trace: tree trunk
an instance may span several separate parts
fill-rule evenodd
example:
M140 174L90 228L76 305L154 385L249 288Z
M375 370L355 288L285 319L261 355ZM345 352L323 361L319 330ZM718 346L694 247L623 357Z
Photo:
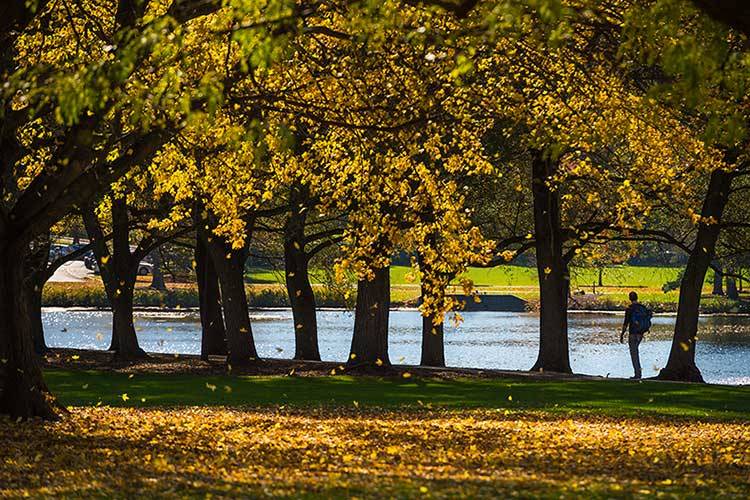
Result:
M420 364L424 366L445 367L444 342L444 322L442 321L438 324L434 323L435 315L422 315L422 335L421 358ZM422 294L426 293L423 287Z
M35 352L40 355L43 355L49 351L44 334L44 329L42 319L42 286L36 284L26 288L25 293L29 295L27 299L29 307L28 313L31 323L33 344Z
M135 278L134 275L131 280L120 282L118 288L110 299L112 308L113 319L112 336L112 343L111 348L116 354L119 359L136 359L148 356L143 349L139 346L133 320L133 302Z
M723 275L718 269L719 267L717 263L713 275L713 284L712 295L719 296L724 296L723 283Z
M305 236L304 232L305 214L298 205L294 205L284 228L284 253L286 286L294 319L295 343L295 359L308 360L320 360L318 339L315 296L309 279L308 258L305 252Z
M45 340L41 313L43 288L48 278L48 264L51 241L48 233L32 241L24 266L26 266L24 286L22 291L26 296L24 300L29 305L28 315L31 322L32 337L36 354L42 355L49 351Z
M17 264L26 260L25 252L15 249L6 244L0 247L0 316L2 320L0 324L0 414L9 415L13 418L26 418L39 417L54 419L61 409L54 401L43 379L38 357L34 350L34 343L32 337L32 323L29 313L28 294L22 292L26 284L25 266Z
M739 300L739 294L736 279L732 276L727 276L726 281L726 294L729 299L734 300ZM734 272L730 270L730 274Z
M110 350L114 352L119 359L135 359L147 357L145 351L139 347L133 320L133 298L138 269L138 263L131 254L129 242L129 221L125 199L113 197L112 204L112 254L108 250L100 224L92 206L82 209L82 217L90 239L93 243L93 250L110 304L113 317Z
M244 282L244 272L245 252L234 250L220 238L215 236L201 226L199 231L213 263L219 280L223 310L223 314L229 353L227 361L230 366L246 365L258 359L250 322L248 305Z
M209 355L227 355L227 345L222 312L218 279L213 263L207 254L205 246L201 239L197 237L195 253L196 271L198 287L201 324L202 328L201 345L201 359L208 360Z
M685 271L681 282L677 315L673 340L667 364L660 372L658 379L703 382L703 378L695 362L695 341L697 333L701 295L706 273L714 254L715 248L720 232L720 223L724 209L728 201L732 178L731 174L722 170L717 170L712 173L701 213L704 220L713 219L711 223L701 222L698 227L696 242L689 256Z
M598 285L599 287L603 287L603 268L600 267L598 270Z
M150 288L161 291L165 291L167 290L164 277L163 270L161 254L159 248L157 248L151 252L153 268L152 271L152 280Z
M566 373L571 373L568 348L567 307L569 284L568 267L563 255L559 191L551 189L547 182L555 172L557 167L556 161L546 159L540 154L536 154L532 163L532 188L534 211L535 239L536 257L540 291L540 341L538 358L531 371L548 371Z
M388 350L388 330L390 299L390 278L389 273L390 267L386 267L375 270L373 281L363 280L358 281L354 331L348 363L352 366L368 365L379 366L385 366L390 365Z

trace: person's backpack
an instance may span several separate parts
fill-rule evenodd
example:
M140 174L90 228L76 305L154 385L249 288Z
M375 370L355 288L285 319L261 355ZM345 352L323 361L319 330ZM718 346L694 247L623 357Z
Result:
M640 334L644 334L650 329L651 325L652 311L640 304L638 304L633 307L631 318L631 322L635 327L635 333Z

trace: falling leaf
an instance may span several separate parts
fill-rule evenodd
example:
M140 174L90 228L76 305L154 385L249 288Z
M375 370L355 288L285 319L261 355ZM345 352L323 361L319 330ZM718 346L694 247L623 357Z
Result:
M402 375L403 378L410 378L412 376L411 373L407 372L404 372Z
M384 364L382 360L379 357L377 360L376 358L375 364L378 366L382 366Z
M124 401L128 401L130 399L127 393L123 393L121 396L121 399Z
M213 384L206 382L205 386L210 390L213 392L217 389L217 386Z

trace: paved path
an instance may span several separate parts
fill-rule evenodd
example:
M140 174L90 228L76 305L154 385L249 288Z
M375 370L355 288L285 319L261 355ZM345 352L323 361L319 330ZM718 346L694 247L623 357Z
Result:
M71 261L60 266L48 282L83 282L90 278L97 276L91 270L87 269L82 261Z

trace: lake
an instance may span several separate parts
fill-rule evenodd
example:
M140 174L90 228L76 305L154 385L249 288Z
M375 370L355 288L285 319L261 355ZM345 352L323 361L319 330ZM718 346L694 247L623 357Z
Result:
M532 313L466 312L462 323L457 327L447 320L444 340L447 366L515 370L528 370L536 359L538 340L538 316ZM572 312L569 316L570 352L572 368L577 373L616 377L628 377L633 375L627 345L618 343L623 314L581 313ZM707 382L727 384L750 384L750 317L717 315L704 317L700 320L697 361ZM134 314L140 346L150 352L197 354L200 350L200 324L198 311L141 311ZM44 308L43 317L47 342L51 347L66 347L86 349L108 349L112 314L107 311L80 309ZM251 317L257 349L262 357L291 358L294 352L293 325L291 310L252 311ZM418 364L420 359L421 317L415 310L391 311L389 336L391 362L399 364ZM348 356L354 319L352 311L322 310L318 312L320 350L322 358L329 361L345 361ZM665 363L669 352L674 316L654 316L652 330L641 345L641 360L644 377L654 376Z

